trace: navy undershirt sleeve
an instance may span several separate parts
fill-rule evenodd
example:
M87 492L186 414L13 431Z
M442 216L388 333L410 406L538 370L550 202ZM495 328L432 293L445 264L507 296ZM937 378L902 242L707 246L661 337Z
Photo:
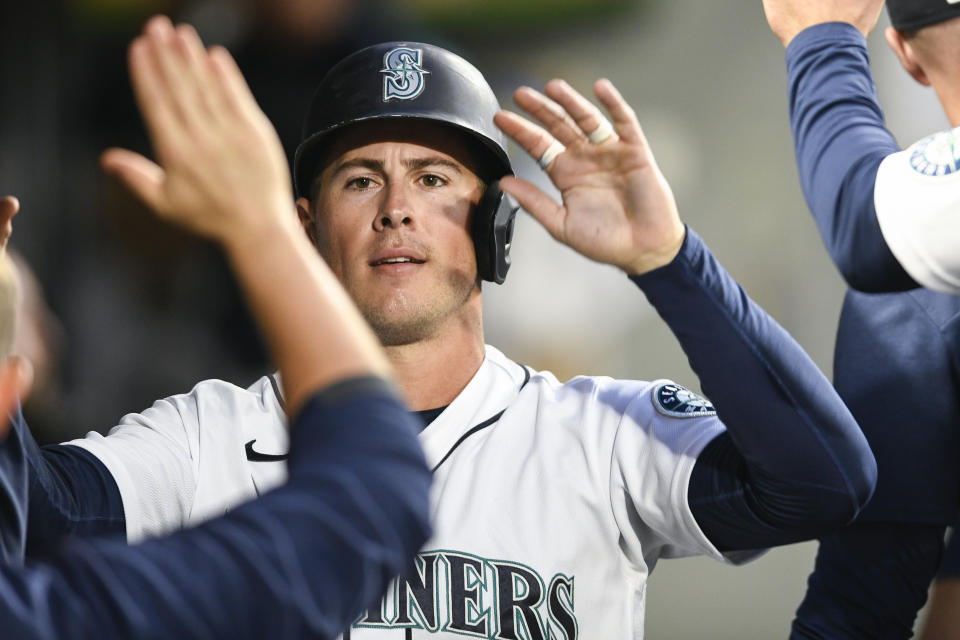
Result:
M10 417L11 427L0 449L0 543L2 556L8 561L43 552L59 544L68 535L96 535L124 533L125 525L121 496L112 475L95 456L78 447L57 445L40 449L33 438L19 408Z
M802 189L827 249L847 283L853 288L867 292L898 291L919 286L903 269L891 253L881 233L874 206L874 186L879 165L885 157L901 149L886 127L870 72L866 41L857 29L846 23L826 23L805 29L791 41L786 51L790 119Z
M678 338L705 393L711 400L728 431L711 442L695 463L687 497L696 520L709 539L721 550L752 549L797 541L851 521L870 497L876 482L876 464L866 440L856 422L827 379L792 337L745 294L693 231L688 229L682 250L670 264L643 275L632 277Z
M52 445L39 448L25 428L25 444L30 465L29 511L26 550L28 556L43 554L59 545L67 536L126 535L124 511L121 495L112 474L98 458L83 448L70 445Z
M0 562L18 564L22 561L25 548L27 519L29 478L27 457L23 444L23 434L25 430L22 415L18 407L14 413L6 418L12 423L7 436L0 441Z
M943 578L960 579L960 519L954 525L948 542L944 551L942 565L940 568L938 577Z
M365 608L379 598L389 579L403 571L428 535L428 495L430 475L416 437L418 428L413 419L382 380L363 378L330 389L312 398L293 422L288 483L201 526L131 546L104 539L73 538L53 557L25 568L0 567L0 620L6 636L20 638L212 638L266 638L334 637Z

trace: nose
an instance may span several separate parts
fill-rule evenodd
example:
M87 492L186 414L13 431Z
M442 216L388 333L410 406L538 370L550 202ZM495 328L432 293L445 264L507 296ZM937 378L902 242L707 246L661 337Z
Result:
M383 192L383 197L374 226L378 232L389 228L398 228L402 226L410 226L413 222L410 198L403 184L397 183L391 183L386 186Z

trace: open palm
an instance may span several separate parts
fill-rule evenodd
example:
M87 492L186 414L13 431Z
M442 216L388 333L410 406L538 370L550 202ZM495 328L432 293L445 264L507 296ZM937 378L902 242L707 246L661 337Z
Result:
M610 114L613 122L609 135L590 135L609 126L599 110L561 79L546 84L545 95L526 87L518 89L514 96L517 103L543 126L535 124L506 110L496 116L496 124L531 155L542 160L547 149L564 149L544 167L563 199L560 204L528 181L512 177L501 179L501 186L543 225L553 237L593 260L615 265L632 274L643 273L667 263L675 256L683 240L684 232L671 191L657 166L633 111L608 80L598 80L594 87L597 97Z

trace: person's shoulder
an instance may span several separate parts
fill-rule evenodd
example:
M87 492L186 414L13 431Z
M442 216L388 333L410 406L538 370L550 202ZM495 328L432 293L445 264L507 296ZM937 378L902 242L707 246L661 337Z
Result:
M191 422L208 421L215 419L230 419L237 416L250 416L254 414L269 414L284 417L282 392L273 376L267 375L260 378L246 388L228 381L219 379L206 379L195 384L189 391L169 396L158 400L140 414L128 414L121 419L121 424L146 420L163 420L163 416L172 413L178 414L182 420Z
M957 257L957 248L960 244L960 226L957 222L956 212L960 201L960 128L938 132L921 140L906 149L886 156L879 166L874 189L874 202L877 221L884 239L894 256L912 278L920 284L937 291L953 294L960 292L960 261Z
M189 392L168 398L180 398L188 396L196 398L218 398L256 401L271 405L282 403L282 392L280 388L278 374L263 375L252 383L245 387L229 381L214 378L203 380L195 384Z
M649 381L629 379L622 379L601 375L577 375L561 383L551 372L535 372L532 380L559 402L595 403L617 412L622 412L637 399L648 395L655 384Z

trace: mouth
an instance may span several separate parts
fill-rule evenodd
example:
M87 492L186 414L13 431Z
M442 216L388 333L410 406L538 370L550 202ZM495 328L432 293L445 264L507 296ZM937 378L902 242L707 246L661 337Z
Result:
M375 267L386 265L407 264L422 264L426 261L406 256L401 257L391 257L378 259L370 262L370 266Z

